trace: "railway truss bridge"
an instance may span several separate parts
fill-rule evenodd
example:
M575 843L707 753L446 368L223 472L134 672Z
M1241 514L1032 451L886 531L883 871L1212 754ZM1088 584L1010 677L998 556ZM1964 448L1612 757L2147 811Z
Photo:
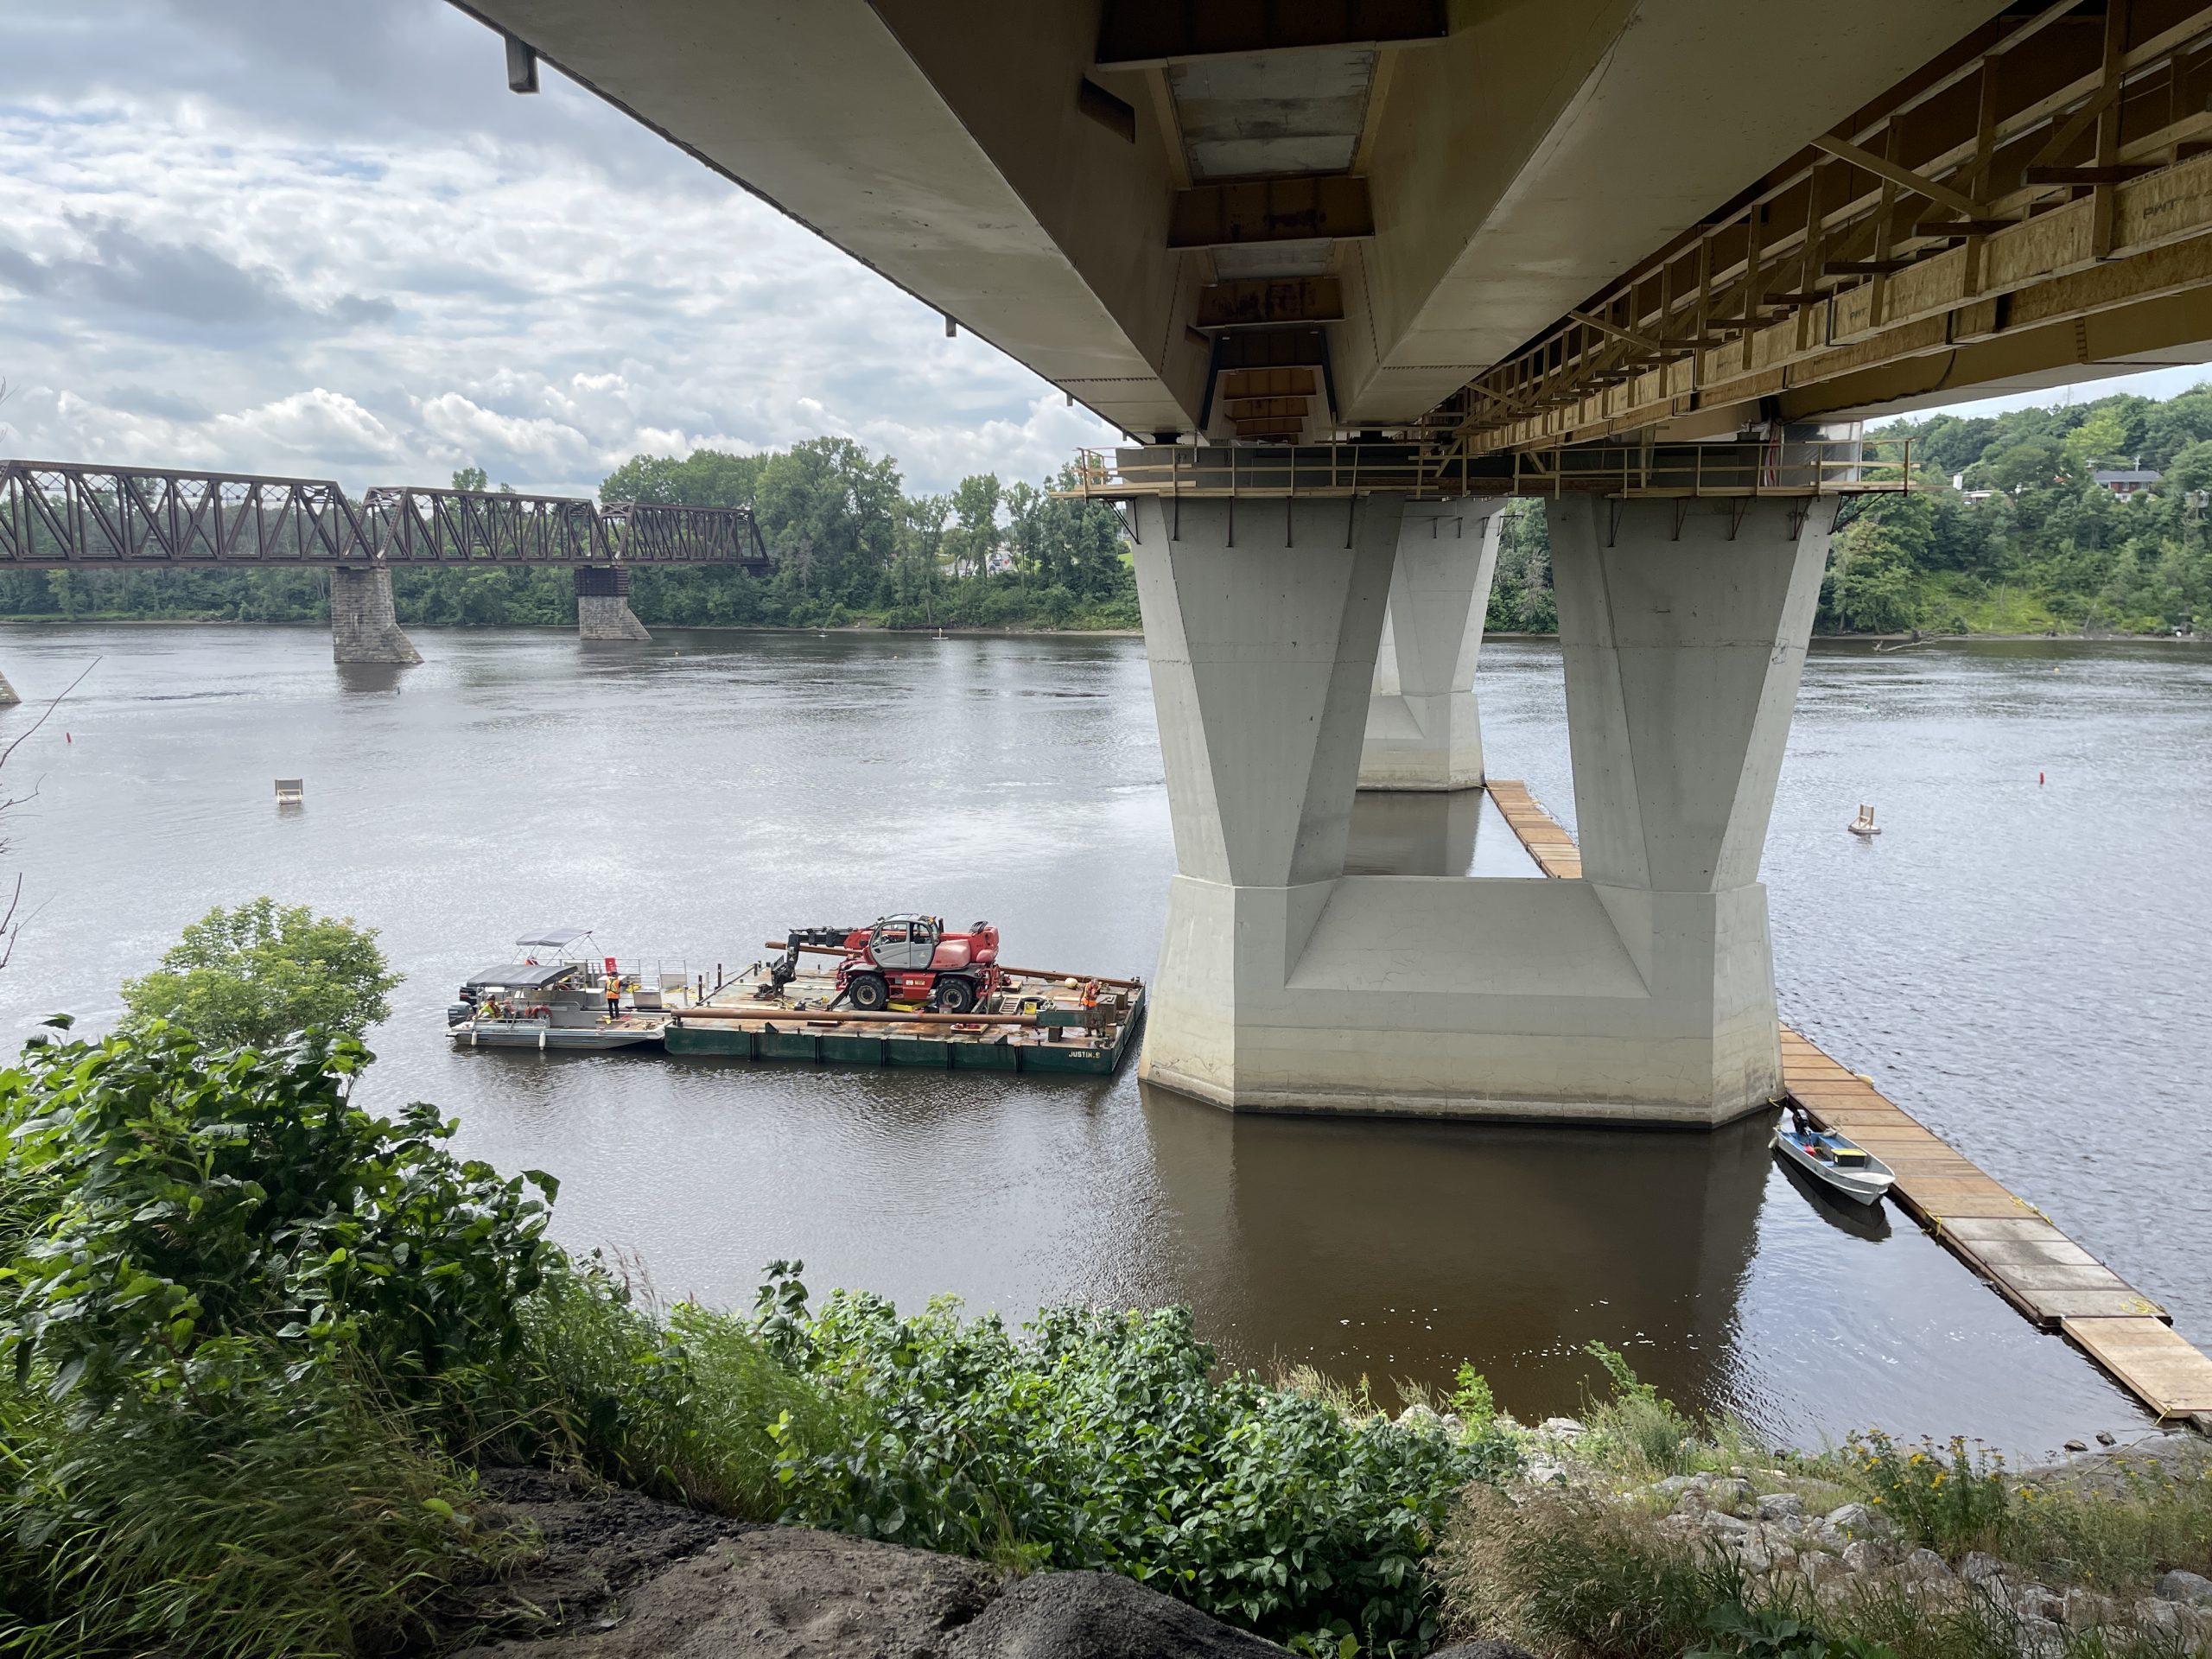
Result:
M580 636L588 639L640 639L649 637L626 602L637 566L729 565L760 575L772 565L750 509L696 507L416 486L375 486L356 500L333 480L0 459L0 568L129 570L313 566L328 570L334 654L339 663L419 663L420 655L397 621L391 582L394 569L457 566L565 566L574 569Z

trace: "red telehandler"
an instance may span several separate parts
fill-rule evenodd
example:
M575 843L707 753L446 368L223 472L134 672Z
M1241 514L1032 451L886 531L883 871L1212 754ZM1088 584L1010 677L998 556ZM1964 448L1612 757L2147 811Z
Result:
M981 921L964 932L948 932L940 918L909 914L882 918L868 927L795 929L786 931L785 957L770 965L770 982L778 992L795 976L801 949L842 951L831 1008L846 1001L861 1012L881 1011L893 1001L925 1004L943 1013L966 1014L1002 987L997 928Z

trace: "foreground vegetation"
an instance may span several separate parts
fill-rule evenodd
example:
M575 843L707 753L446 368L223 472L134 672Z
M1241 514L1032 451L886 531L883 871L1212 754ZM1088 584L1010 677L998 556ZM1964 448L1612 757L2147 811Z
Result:
M651 1306L598 1264L575 1262L543 1237L551 1178L505 1176L454 1156L431 1108L380 1121L349 1101L367 1055L354 1040L306 1038L275 1053L211 1050L160 1020L95 1044L50 1032L0 1082L9 1150L1 1168L0 1451L15 1476L0 1503L0 1649L29 1654L363 1652L423 1632L446 1581L493 1570L521 1544L474 1522L473 1465L488 1459L554 1462L736 1516L795 1521L1030 1567L1098 1567L1145 1580L1222 1617L1281 1638L1319 1631L1369 1651L1416 1652L1437 1632L1438 1592L1421 1568L1460 1488L1506 1472L1516 1458L1508 1436L1347 1413L1317 1395L1219 1369L1181 1311L1051 1310L1019 1332L943 1303L907 1317L878 1297L840 1293L817 1306L780 1263L749 1314Z
M2071 1618L2077 1592L2124 1608L2170 1568L2212 1568L2212 1474L2128 1477L2116 1493L2021 1484L1966 1446L1902 1448L1875 1433L1813 1459L1769 1452L1741 1425L1694 1423L1605 1347L1581 1426L1531 1434L1497 1413L1484 1378L1464 1367L1450 1396L1382 1411L1365 1388L1223 1370L1181 1310L1049 1309L1019 1330L942 1301L912 1314L864 1293L810 1298L796 1262L773 1264L751 1310L661 1306L598 1259L576 1261L545 1236L556 1182L459 1158L432 1107L379 1119L352 1099L370 1057L354 1037L321 1033L240 1046L238 1030L391 978L370 934L259 900L197 923L121 1033L86 1042L59 1016L0 1080L0 1653L33 1656L354 1655L434 1650L468 1638L451 1598L524 1561L535 1542L493 1522L477 1482L489 1465L548 1465L723 1515L805 1524L1032 1569L1096 1567L1140 1579L1228 1621L1336 1659L1422 1653L1446 1633L1510 1637L1547 1656L1783 1655L1802 1659L1994 1659L2046 1621L1964 1582L1979 1553L2016 1579L2064 1575L2069 1617L2029 1645L2069 1659L2142 1659L2181 1649L2158 1631ZM1940 1554L1938 1588L1876 1568L1839 1587L1725 1511L1754 1489L1767 1505L1859 1503L1868 1533Z

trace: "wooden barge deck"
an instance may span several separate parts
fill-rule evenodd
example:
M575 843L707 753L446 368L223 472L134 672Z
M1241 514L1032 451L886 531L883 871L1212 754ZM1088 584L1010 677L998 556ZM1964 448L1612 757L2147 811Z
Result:
M689 1007L670 1010L661 1035L670 1054L887 1067L1109 1076L1118 1069L1144 1016L1142 982L1007 968L1007 988L988 1010L962 1016L893 1008L877 1015L826 1007L835 991L831 976L800 974L777 999L759 998L747 976ZM1082 988L1090 982L1101 988L1096 1007L1085 1008Z
M1906 1212L2029 1320L2071 1341L2163 1420L2181 1419L2212 1433L2212 1360L2171 1328L2170 1315L2067 1236L2038 1209L2014 1193L1809 1039L1784 1025L1780 1034L1786 1101L1802 1109L1820 1128L1839 1130L1889 1165L1897 1177L1891 1194ZM1547 878L1579 879L1583 871L1575 842L1520 782L1498 779L1485 786L1523 845Z

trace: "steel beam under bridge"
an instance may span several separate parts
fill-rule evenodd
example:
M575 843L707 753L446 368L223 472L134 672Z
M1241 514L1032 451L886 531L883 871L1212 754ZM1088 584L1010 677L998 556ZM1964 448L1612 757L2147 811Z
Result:
M486 492L383 486L354 501L334 481L181 470L0 460L0 569L75 568L145 569L257 566L732 564L760 573L771 565L757 525L748 508L698 508Z

